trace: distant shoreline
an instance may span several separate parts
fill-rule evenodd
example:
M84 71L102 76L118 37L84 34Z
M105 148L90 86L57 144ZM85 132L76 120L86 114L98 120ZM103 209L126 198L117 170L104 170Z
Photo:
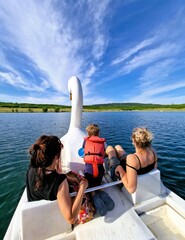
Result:
M168 108L164 108L140 109L136 109L132 110L124 109L114 109L108 108L110 109L83 109L83 112L124 112L128 111L133 112L142 111L151 112L149 111L155 112L153 111L164 112L184 112L185 110L185 108L180 109ZM71 108L67 109L56 110L51 108L48 108L47 111L43 111L43 109L41 108L34 108L30 109L26 108L4 108L0 107L0 113L49 113L60 112L58 113L65 112L71 112Z
M134 103L109 103L105 104L85 105L83 107L83 112L110 112L131 111L161 111L159 112L168 111L185 111L185 104L170 104L166 105L162 104L154 104ZM43 113L52 112L70 112L71 110L71 106L60 105L48 104L40 104L20 103L4 102L0 102L0 113L38 113L45 112Z

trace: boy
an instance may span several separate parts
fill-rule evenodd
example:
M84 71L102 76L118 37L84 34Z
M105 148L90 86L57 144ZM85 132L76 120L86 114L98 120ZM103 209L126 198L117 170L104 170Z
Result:
M105 154L106 145L107 147L106 140L103 138L99 137L99 129L98 125L94 124L91 124L87 126L86 131L88 135L88 136L84 138L83 149L84 147L84 158L85 166L84 173L85 177L88 181L89 185L89 187L94 187L100 185L101 185L102 180L105 171L103 166ZM100 191L95 194L93 193L92 192L94 204L97 210L102 217L106 214L107 210L112 210L114 206L114 202L113 201L106 192L102 191Z

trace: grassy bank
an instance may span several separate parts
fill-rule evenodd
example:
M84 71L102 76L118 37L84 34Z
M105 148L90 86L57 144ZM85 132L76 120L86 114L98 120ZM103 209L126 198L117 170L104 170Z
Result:
M112 103L108 104L102 104L83 106L83 111L86 112L92 112L111 111L162 111L185 111L185 104L173 104L169 105L155 104L130 103ZM0 102L0 113L27 113L48 112L67 112L71 111L71 107L69 106L60 105L44 104L38 104L16 103L8 103Z
M32 113L47 112L69 112L70 110L70 108L64 108L56 111L56 109L50 108L48 108L46 112L46 110L43 110L43 108L30 108L32 109L24 108L12 108L0 107L0 113Z
M51 108L47 109L47 111L43 111L43 109L41 108L32 108L31 110L26 108L1 108L0 106L0 113L39 113L56 112L69 112L72 110L69 108L64 108L56 111L55 109ZM100 112L107 111L105 112L118 111L157 111L161 112L174 111L185 111L185 108L178 109L170 108L156 108L149 109L151 108L145 109L141 109L127 110L111 108L107 109L90 109L86 108L82 110L84 111L82 112Z

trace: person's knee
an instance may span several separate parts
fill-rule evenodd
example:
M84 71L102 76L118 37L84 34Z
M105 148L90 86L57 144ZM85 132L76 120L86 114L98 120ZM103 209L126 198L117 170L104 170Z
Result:
M106 153L109 157L109 154L115 152L115 150L112 146L108 146L106 149Z
M116 145L115 148L118 152L118 150L123 150L122 146L120 145Z
M107 145L106 151L113 150L115 148L113 146L109 145L108 147Z
M123 149L121 145L116 145L115 147L118 159L119 158L123 157L121 156L124 155L126 153L124 149Z

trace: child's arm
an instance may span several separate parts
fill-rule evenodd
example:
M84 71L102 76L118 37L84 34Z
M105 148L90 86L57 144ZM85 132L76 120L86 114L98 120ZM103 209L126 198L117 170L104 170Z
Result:
M105 150L103 158L104 156L104 158L108 157L107 152L106 154L106 149L108 145L105 141L104 143L104 148Z

